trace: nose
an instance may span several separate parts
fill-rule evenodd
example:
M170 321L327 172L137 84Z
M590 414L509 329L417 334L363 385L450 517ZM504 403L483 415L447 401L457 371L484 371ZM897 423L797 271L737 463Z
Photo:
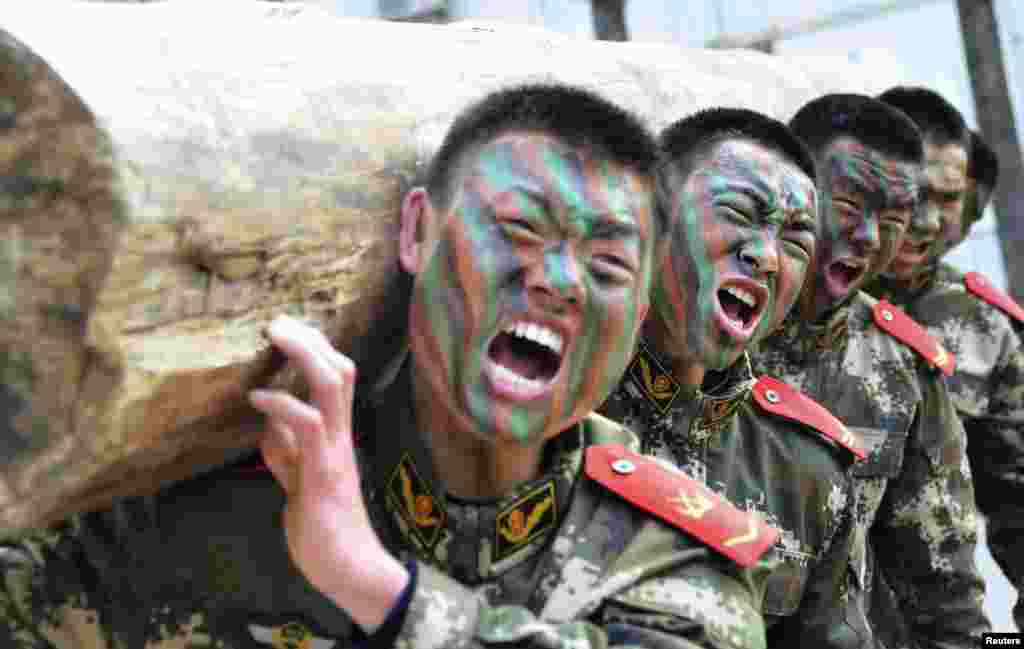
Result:
M546 248L541 263L532 263L526 273L527 288L532 294L544 296L545 303L551 305L579 304L583 299L584 292L583 279L579 261L574 247L565 242Z
M856 225L853 231L851 238L852 243L858 247L861 251L869 253L874 252L880 249L880 236L878 220L875 215L869 215L865 214Z
M916 237L927 237L931 238L937 235L941 229L941 216L940 209L931 201L926 201L914 210L911 222L911 229L914 233Z
M748 242L739 249L738 254L740 261L756 275L765 276L772 276L779 270L778 247L779 243L776 237L766 234L762 239Z

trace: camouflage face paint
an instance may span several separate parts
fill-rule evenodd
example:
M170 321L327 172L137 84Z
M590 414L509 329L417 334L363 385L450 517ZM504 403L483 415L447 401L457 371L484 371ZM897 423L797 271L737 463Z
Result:
M918 201L921 166L912 163L895 160L848 137L840 137L826 147L818 164L819 186L822 192L822 239L814 265L813 279L807 288L815 316L821 315L844 301L892 261L905 235Z
M677 191L672 187L672 215L676 227L669 254L655 278L652 301L659 324L654 329L670 339L658 341L659 348L668 355L689 360L708 369L723 369L733 364L746 348L776 327L790 310L800 290L817 241L817 205L813 181L777 152L747 140L728 140L717 144L693 169Z
M901 282L910 282L928 276L935 268L939 259L948 248L950 240L960 236L964 203L967 187L967 152L961 144L951 143L940 146L926 140L925 145L926 168L924 178L924 201L915 213L905 240L896 257L886 272L886 276Z
M491 440L497 438L531 444L554 435L583 418L605 399L628 365L640 321L646 313L653 257L653 192L648 178L597 155L543 134L518 132L503 135L470 156L456 182L452 206L433 228L432 253L416 279L410 313L410 333L418 380L427 381L435 398L464 428Z

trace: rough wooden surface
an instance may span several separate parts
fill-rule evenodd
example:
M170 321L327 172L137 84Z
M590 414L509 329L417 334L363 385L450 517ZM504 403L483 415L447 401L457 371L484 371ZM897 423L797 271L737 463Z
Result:
M559 80L591 87L630 107L657 129L698 108L738 104L786 118L807 100L828 90L876 91L891 81L836 59L788 59L745 52L684 50L665 45L613 44L567 39L538 29L474 25L430 26L332 19L317 8L290 4L173 2L135 6L61 4L59 21L77 28L54 30L52 9L24 7L0 19L0 25L40 54L68 84L9 36L0 37L0 415L0 536L132 493L140 493L229 459L253 444L259 421L244 404L243 394L252 385L293 380L272 356L260 332L272 316L283 311L320 324L342 349L358 357L367 353L366 332L384 327L385 291L396 276L397 207L455 113L489 90L518 81ZM75 93L98 115L100 127Z

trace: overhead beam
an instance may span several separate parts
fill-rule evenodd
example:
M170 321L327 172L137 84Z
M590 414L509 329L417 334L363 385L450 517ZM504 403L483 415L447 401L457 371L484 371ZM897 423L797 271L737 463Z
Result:
M781 18L774 21L769 27L755 32L728 34L722 34L705 42L705 47L717 49L765 49L765 43L771 43L795 37L849 26L885 16L892 13L901 12L933 4L942 0L887 0L883 2L868 3L847 8L833 13L795 18Z

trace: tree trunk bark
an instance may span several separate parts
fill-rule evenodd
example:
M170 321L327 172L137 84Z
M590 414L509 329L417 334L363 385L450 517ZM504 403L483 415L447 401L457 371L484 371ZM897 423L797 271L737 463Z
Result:
M769 57L755 53L694 51L681 58L676 47L577 41L532 28L435 26L335 19L309 4L207 3L199 16L193 4L67 4L60 17L80 30L52 30L52 11L27 5L5 17L3 26L32 49L4 33L0 48L0 165L15 171L0 178L0 537L180 479L251 450L261 422L244 400L248 388L269 383L297 388L293 373L272 353L261 332L274 315L285 312L320 325L340 349L355 358L364 377L399 339L405 320L396 255L398 216L403 193L416 181L455 113L490 90L524 81L560 81L589 87L630 108L657 130L701 107L741 104L785 119L811 97L838 90L878 93L867 70L833 60ZM223 44L224 24L233 25L229 48Z

